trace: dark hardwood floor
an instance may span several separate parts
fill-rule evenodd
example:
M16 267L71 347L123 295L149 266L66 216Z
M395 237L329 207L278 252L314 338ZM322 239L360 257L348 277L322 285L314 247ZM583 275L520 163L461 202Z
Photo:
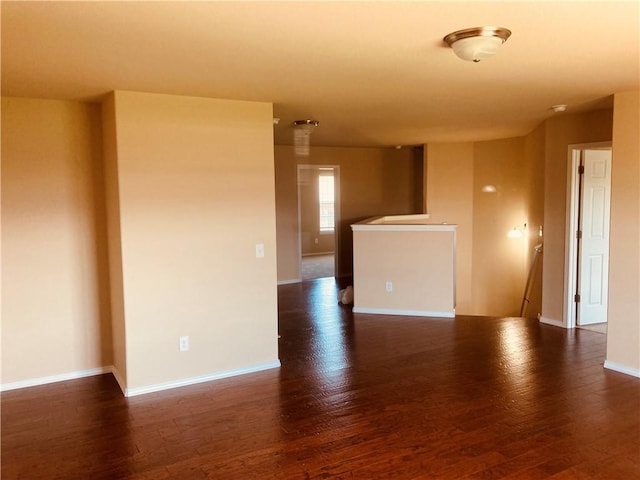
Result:
M336 305L337 288L332 278L279 287L281 368L243 376L125 399L110 374L2 393L2 479L306 479L310 478L407 479L640 479L640 379L603 369L606 335L584 330L567 331L526 319L462 317L453 320L352 314L349 308Z

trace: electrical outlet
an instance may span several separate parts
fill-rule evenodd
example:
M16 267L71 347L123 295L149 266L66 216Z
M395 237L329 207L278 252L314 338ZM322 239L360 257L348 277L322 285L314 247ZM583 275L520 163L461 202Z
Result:
M388 292L392 292L393 290L393 283L391 281L387 281L386 284L386 291Z
M264 248L264 244L256 244L255 249L256 258L264 258L265 253Z
M182 352L189 351L189 336L181 336L179 339L179 351Z

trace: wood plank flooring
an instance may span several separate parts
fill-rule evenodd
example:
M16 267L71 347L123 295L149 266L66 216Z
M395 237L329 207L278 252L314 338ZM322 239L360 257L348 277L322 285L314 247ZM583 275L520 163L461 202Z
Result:
M640 379L603 369L606 335L584 330L567 331L526 319L462 317L452 320L351 314L350 308L337 306L337 287L332 278L279 287L281 368L142 396L125 399L110 374L2 393L2 479L543 479L640 479Z

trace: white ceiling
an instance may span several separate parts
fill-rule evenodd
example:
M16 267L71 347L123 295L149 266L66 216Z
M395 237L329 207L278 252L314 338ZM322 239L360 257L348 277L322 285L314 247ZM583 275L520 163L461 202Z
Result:
M552 104L569 104L567 114L611 105L611 93L640 89L640 1L516 2L441 1L345 2L141 2L2 1L2 95L95 101L108 91L123 90L271 102L282 123L274 128L277 144L291 143L291 121L309 118L321 121L312 138L312 144L351 146L408 145L431 142L481 140L524 135L549 116ZM441 40L451 31L485 25L508 27L514 33L495 57L476 63L461 61Z

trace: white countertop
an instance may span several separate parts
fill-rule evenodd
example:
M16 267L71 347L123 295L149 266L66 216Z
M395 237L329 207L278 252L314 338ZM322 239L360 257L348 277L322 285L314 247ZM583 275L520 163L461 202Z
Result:
M373 217L356 223L351 225L352 231L364 231L368 230L377 231L455 231L457 225L453 224L441 223L435 224L429 222L429 214L415 214L411 215L400 215Z

